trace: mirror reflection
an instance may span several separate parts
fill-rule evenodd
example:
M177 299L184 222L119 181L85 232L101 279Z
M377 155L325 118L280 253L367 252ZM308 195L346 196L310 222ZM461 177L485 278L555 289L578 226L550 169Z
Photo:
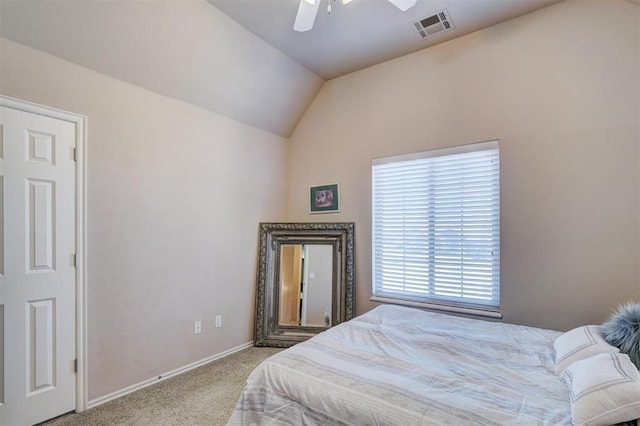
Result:
M260 230L256 293L255 346L288 347L305 340L329 328L352 318L354 310L354 222L325 222L321 223L260 223Z
M330 327L332 315L333 259L333 246L328 244L282 244L280 248L279 317L278 321L279 325L297 325L315 327Z

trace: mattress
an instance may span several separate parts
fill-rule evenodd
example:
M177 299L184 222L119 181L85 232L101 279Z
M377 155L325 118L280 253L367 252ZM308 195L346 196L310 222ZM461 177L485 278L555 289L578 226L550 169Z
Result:
M305 342L300 343L265 360L250 376L229 421L229 425L278 425L283 424L340 425L571 425L570 400L566 385L554 374L553 342L560 332L523 326L463 318L392 305L382 305L350 321L335 326Z

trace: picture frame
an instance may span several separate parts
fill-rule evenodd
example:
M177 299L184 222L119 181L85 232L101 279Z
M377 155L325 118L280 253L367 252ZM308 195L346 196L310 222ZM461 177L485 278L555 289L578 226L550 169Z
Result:
M339 184L335 183L336 184L330 184L311 186L309 190L309 214L328 213L339 213Z

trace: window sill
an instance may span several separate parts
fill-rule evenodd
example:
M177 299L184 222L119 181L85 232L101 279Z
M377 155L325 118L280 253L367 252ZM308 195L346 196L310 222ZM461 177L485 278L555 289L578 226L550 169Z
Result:
M432 310L447 312L458 313L477 316L498 319L502 319L502 313L498 311L490 311L479 309L470 308L455 306L435 304L433 303L409 301L400 299L395 299L375 296L371 296L370 300L376 302L393 304L413 307L424 308Z

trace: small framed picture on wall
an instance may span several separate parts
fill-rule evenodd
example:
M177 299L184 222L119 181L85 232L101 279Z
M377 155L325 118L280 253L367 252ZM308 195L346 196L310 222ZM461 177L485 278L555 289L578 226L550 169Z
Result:
M326 185L310 186L309 197L309 207L310 205L309 214L326 213L335 213L339 212L339 184L328 184Z

